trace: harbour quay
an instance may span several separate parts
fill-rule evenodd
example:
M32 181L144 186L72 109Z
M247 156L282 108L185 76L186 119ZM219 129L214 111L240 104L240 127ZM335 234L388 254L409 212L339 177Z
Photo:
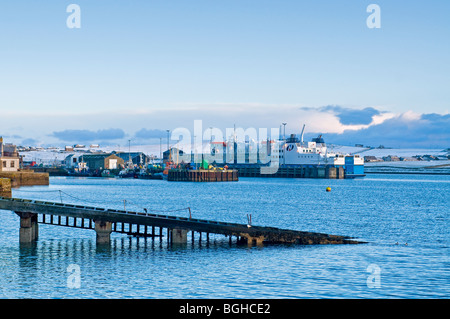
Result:
M11 187L16 188L14 187L29 186L42 186L49 185L49 173L37 173L31 170L22 170L24 171L4 172L0 172L0 178L5 178L11 180Z
M238 170L233 169L231 170L212 170L200 169L196 170L178 169L169 169L167 179L169 181L179 181L202 182L216 182L239 181L239 175Z
M16 145L9 143L4 143L2 137L0 137L0 179L10 179L9 187L13 187L41 185L49 185L49 173L36 173L32 170L23 170L20 168L21 158L18 153ZM4 186L6 182L2 182L0 192L5 186Z
M0 197L11 198L12 193L11 190L11 180L7 178L0 178Z
M313 178L336 179L343 179L347 177L345 173L345 169L343 167L325 166L281 166L269 174L261 170L261 166L254 165L252 166L237 166L237 167L230 165L232 167L237 169L240 177L259 177L290 178Z

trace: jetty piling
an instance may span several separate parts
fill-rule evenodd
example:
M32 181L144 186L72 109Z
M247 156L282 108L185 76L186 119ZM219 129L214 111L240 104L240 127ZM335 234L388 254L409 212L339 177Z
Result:
M16 212L16 213L20 218L19 241L21 243L29 243L34 241L38 239L38 227L37 214L30 213L24 212Z

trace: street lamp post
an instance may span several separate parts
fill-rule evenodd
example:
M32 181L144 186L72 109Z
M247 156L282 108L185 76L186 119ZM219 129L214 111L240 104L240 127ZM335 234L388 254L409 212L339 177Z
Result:
M166 130L167 134L167 147L169 154L169 163L171 160L171 153L169 147L169 136L170 130Z
M162 164L162 139L160 136L160 164Z
M128 140L129 146L129 158L128 165L131 166L131 141L130 139Z
M283 138L284 142L283 149L283 165L285 165L285 161L286 149L286 135L285 128L287 123L282 123L284 131L283 132Z

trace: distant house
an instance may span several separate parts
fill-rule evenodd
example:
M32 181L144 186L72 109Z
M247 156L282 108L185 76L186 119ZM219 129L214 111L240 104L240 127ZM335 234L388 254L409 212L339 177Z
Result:
M374 156L364 156L364 161L367 162L376 162L381 161L381 160Z
M400 161L417 161L419 160L415 157L400 157L400 159L399 157Z
M20 158L15 145L11 144L3 144L3 139L4 138L0 137L0 172L15 171L17 171L20 167Z
M400 161L400 158L398 156L392 155L387 155L389 156L382 157L383 161Z
M73 152L74 150L73 146L65 146L65 151L68 152Z

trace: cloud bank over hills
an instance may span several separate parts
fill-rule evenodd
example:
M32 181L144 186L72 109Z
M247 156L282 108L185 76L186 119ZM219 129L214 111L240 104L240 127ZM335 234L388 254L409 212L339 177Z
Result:
M383 145L391 147L404 148L446 148L450 147L450 115L428 114L423 114L414 119L409 118L408 114L404 113L387 120L382 123L374 125L358 130L347 130L340 134L327 134L328 140L336 144L352 145L356 143L373 146Z
M306 123L305 138L309 138L322 133L327 143L350 145L361 144L376 147L380 145L399 148L450 148L450 114L420 113L409 111L401 113L387 110L381 107L350 107L338 105L329 105L318 107L308 107L297 105L277 105L253 103L213 103L208 105L183 105L182 107L132 111L120 110L102 114L54 114L45 119L32 114L8 115L0 129L0 133L7 141L22 145L67 145L79 143L94 143L104 145L128 145L128 140L132 140L133 145L159 144L161 138L165 144L167 137L167 131L182 127L188 129L194 137L193 126L194 120L202 120L203 133L212 127L222 130L224 137L227 128L240 127L245 129L250 128L280 128L282 122L286 123L286 134L300 134L302 126ZM22 123L19 127L11 123ZM34 131L28 131L27 127L32 127Z
M52 133L52 136L62 141L67 142L79 142L77 141L86 142L92 142L102 140L112 140L123 139L126 134L122 129L116 129L112 128L110 129L105 129L96 131L86 130L69 129Z
M366 108L359 110L353 110L337 106L326 106L328 107L319 108L319 112L329 113L330 111L334 113L343 127L342 132L328 133L324 130L323 132L328 142L336 144L347 145L361 144L375 147L381 145L398 148L446 148L450 147L450 114L443 115L434 113L426 114L420 114L412 112L408 112L397 114L386 112L382 112L373 108Z

